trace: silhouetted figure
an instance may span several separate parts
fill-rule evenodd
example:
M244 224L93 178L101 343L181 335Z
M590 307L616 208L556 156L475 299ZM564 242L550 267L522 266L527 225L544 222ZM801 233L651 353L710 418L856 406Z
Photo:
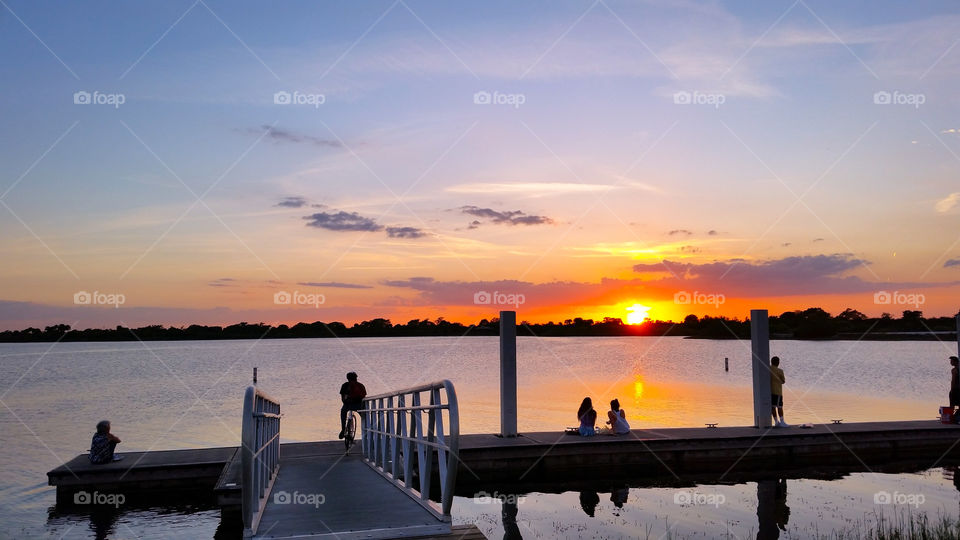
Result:
M113 537L116 533L116 524L122 512L110 506L100 505L95 505L91 511L89 516L90 520L90 529L96 540L105 540Z
M340 396L343 403L340 413L341 429L338 438L343 439L345 435L346 417L349 411L356 411L363 408L363 400L367 395L366 390L364 385L358 381L358 377L356 373L351 371L346 376L348 381L343 383L340 389Z
M771 390L772 414L774 422L774 427L790 427L784 420L783 401L783 391L782 387L785 382L785 376L783 370L779 367L780 363L780 359L777 355L771 358L771 365L770 369L771 377Z
M757 509L758 521L758 526L757 540L775 540L779 538L781 531L785 531L789 519L790 509L786 504L787 484L786 478L777 480L762 480L757 482L757 489L758 505Z
M582 402L578 410L577 417L580 423L579 430L579 434L582 436L591 436L596 435L596 424L597 414L592 405L592 401L590 397L585 397Z
M617 399L613 399L610 403L611 409L608 413L608 420L606 424L610 425L612 432L618 435L626 434L630 433L630 426L626 419L626 415L624 410L620 408L620 404Z
M502 519L504 530L503 540L522 540L522 536L517 521L518 509L516 496L510 495L503 500L502 507Z
M628 501L629 489L627 486L611 490L610 500L614 505L615 509L612 513L617 516L621 515L618 511L623 509L625 503Z
M596 508L600 501L599 495L597 492L587 491L581 491L579 495L580 503L582 510L590 517L595 517Z
M115 454L115 447L122 441L117 437L110 433L111 425L108 420L101 420L96 427L96 432L92 438L89 456L91 463L96 464L102 464L120 460L123 457Z
M950 356L951 373L951 379L949 395L949 404L952 409L956 410L955 408L960 406L960 368L957 356ZM955 423L958 420L954 420Z

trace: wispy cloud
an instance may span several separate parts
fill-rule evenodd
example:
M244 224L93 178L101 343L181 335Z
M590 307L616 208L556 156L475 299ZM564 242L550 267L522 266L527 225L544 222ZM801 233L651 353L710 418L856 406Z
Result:
M421 229L413 227L406 226L404 227L387 227L386 231L389 237L394 238L401 238L414 239L423 237L427 235L427 233Z
M947 260L944 264L944 268L951 267L960 267L960 258L955 258L957 259L951 259Z
M299 133L267 125L263 125L258 128L247 128L246 132L260 137L267 130L267 138L279 143L310 144L323 147L336 148L342 148L344 143L334 138L325 138L307 134Z
M530 215L520 210L506 211L499 211L489 208L485 208L469 205L460 207L461 213L488 220L492 223L496 224L519 225L529 225L550 224L554 221L549 217L537 215ZM481 222L475 220L471 224L470 228L476 228Z
M953 192L946 197L940 200L935 204L935 208L937 212L942 213L948 212L956 206L960 201L960 192Z
M371 289L374 287L367 285L338 282L298 282L297 284L301 286L313 287L332 288L355 289Z
M337 211L339 212L318 212L302 218L308 221L307 226L340 232L347 231L379 231L385 228L381 225L376 223L373 219L362 216L355 212Z
M309 203L307 201L304 197L296 196L286 197L273 206L279 207L294 208L300 208L305 206Z

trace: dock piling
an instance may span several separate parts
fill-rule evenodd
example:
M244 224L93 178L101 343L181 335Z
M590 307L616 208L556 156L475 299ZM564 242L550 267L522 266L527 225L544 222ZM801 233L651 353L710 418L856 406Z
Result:
M770 369L769 326L767 310L751 310L752 371L753 377L754 428L772 428Z
M500 377L501 437L517 437L517 382L516 359L516 313L512 311L500 311Z

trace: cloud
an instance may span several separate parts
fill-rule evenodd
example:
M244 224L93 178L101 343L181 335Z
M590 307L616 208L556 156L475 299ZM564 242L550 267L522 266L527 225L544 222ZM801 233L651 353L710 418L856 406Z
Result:
M301 286L316 287L332 288L355 289L371 289L374 287L367 285L338 282L298 282L297 284Z
M688 236L693 235L693 232L689 230L683 229L673 229L675 230L670 230L667 234L670 236L674 236L680 234L682 234Z
M535 215L527 215L525 212L517 210L511 211L497 211L489 208L485 208L470 205L459 207L462 213L476 217L486 219L495 224L520 225L529 225L550 224L554 221L550 217ZM470 225L470 229L478 227L481 222L474 220Z
M504 194L537 196L576 193L603 192L617 187L612 185L552 182L517 182L515 183L468 183L448 187L446 191L454 193L483 194Z
M715 236L719 234L718 231L714 230L709 230L707 234L710 236Z
M950 259L944 262L944 268L958 266L956 267L960 267L960 259Z
M319 137L312 135L299 133L265 125L262 125L258 128L250 128L246 130L249 133L259 136L265 131L267 132L266 136L277 143L310 144L323 147L334 148L343 148L343 143L336 139L331 139Z
M308 221L307 226L336 231L378 231L383 230L383 226L376 223L373 219L362 216L355 212L337 211L339 212L318 212L302 218Z
M290 197L286 197L273 206L279 207L294 208L300 208L306 206L308 203L304 197L296 196L292 196Z
M953 192L943 199L939 200L935 205L936 212L943 213L947 212L956 206L960 201L960 192Z
M208 286L215 287L225 287L232 286L236 280L233 278L219 278L215 280L208 283Z
M389 237L394 238L407 238L412 239L424 237L428 234L421 229L413 227L387 227L386 231Z

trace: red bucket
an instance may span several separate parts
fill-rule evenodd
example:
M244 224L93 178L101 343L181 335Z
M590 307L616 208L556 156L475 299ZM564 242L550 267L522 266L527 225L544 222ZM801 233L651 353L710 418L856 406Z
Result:
M954 412L953 407L947 406L943 406L939 408L940 412L941 423L946 424L950 424L954 423Z

